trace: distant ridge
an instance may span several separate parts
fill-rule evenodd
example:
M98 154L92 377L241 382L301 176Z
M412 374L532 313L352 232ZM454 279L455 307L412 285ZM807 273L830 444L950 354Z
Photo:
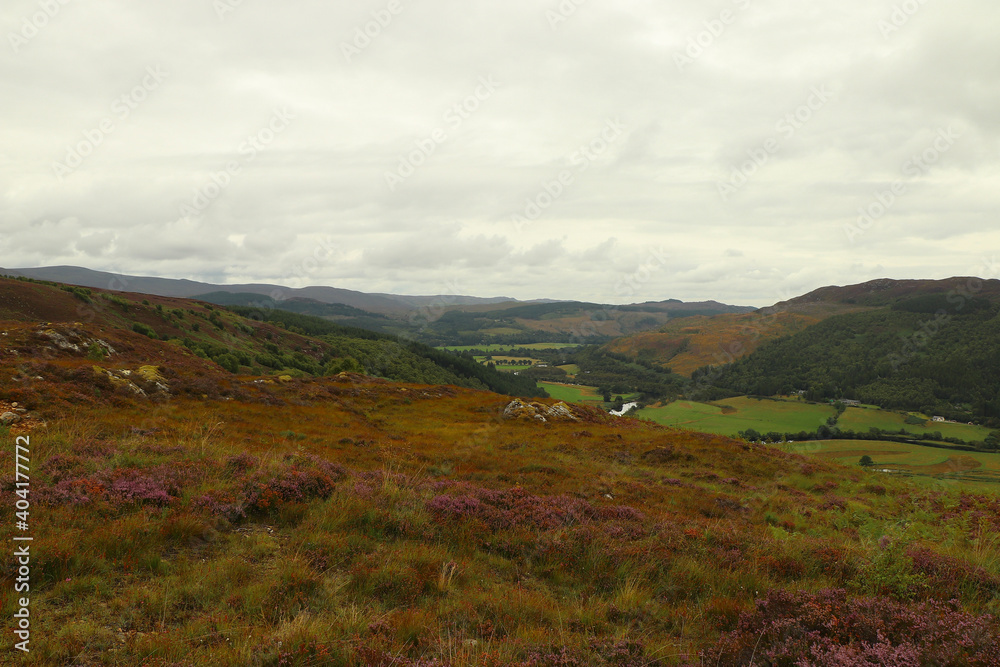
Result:
M292 288L274 284L244 284L222 285L190 280L117 274L72 266L55 266L51 267L0 269L2 275L19 276L86 287L122 291L168 297L192 298L221 293L262 295L274 301L301 299L327 304L341 304L371 313L400 317L419 309L432 308L437 312L456 308L487 311L502 308L559 304L571 304L601 308L601 304L582 304L577 302L542 298L523 301L508 297L479 297L463 295L400 295L380 293L368 293L326 286L313 286L302 288ZM754 307L732 306L712 301L686 303L676 299L652 302L613 307L617 310L661 313L672 316L701 314L742 313L754 311Z
M934 280L907 280L879 279L848 286L828 286L816 289L806 294L777 304L765 310L783 310L793 307L819 303L835 303L874 307L890 305L903 299L931 294L945 294L951 292L993 300L1000 300L1000 280L986 280L974 277L953 277L948 279Z
M517 301L507 297L484 298L467 296L410 296L383 294L372 294L332 287L314 286L303 288L291 288L274 284L253 284L221 285L183 279L174 279L116 274L71 266L56 266L35 268L0 269L0 274L18 276L95 288L124 291L169 297L192 298L205 294L222 292L242 294L259 294L278 300L301 298L328 304L341 304L379 314L403 314L414 309L436 304L446 306L488 304Z

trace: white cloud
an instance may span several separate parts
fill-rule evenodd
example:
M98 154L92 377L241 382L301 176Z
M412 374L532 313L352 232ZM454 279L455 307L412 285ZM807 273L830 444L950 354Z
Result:
M182 0L168 4L69 3L15 53L10 38L38 8L34 0L13 0L0 9L0 96L0 266L64 264L185 278L327 284L368 291L435 293L456 282L474 294L615 300L614 283L640 266L648 248L668 247L672 262L645 283L635 300L710 298L764 306L784 291L881 277L939 277L966 272L993 238L993 213L1000 209L1000 84L1000 7L985 0L927 3L900 28L884 37L878 23L892 16L894 2L759 0L710 6L691 0L666 5L646 0L584 5L552 29L543 4L522 0L473 6L457 0L410 3L349 63L341 48L385 3L240 3L221 20L209 2ZM908 192L865 234L850 244L842 231L881 188L899 177L904 162L948 125L962 129L962 139L924 174L907 181ZM201 216L184 222L178 209L232 160L241 167ZM566 168L574 180L530 225L518 230L510 219ZM682 72L674 57L728 6L737 18ZM774 135L781 147L725 202L718 185ZM384 175L438 129L445 135L396 191L387 188ZM627 128L621 138L579 172L573 156L616 117ZM114 124L72 173L59 180L52 168L110 117ZM823 84L836 95L786 137L777 126ZM287 128L251 154L244 147L281 107L296 114ZM142 84L149 67L161 67L168 75L123 114L116 102ZM494 77L497 90L456 120L448 111L476 93L482 77ZM318 238L338 251L313 267Z

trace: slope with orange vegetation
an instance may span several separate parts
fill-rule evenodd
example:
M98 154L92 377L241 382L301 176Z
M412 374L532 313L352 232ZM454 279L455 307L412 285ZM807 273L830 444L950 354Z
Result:
M297 380L233 375L179 347L107 325L1 321L0 400L25 406L46 423L30 433L31 651L24 664L483 666L741 665L758 656L783 665L810 654L817 664L868 664L889 653L931 663L945 652L952 664L989 665L1000 656L1000 632L992 613L1000 612L1000 500L992 496L948 494L736 440L669 429L579 406L546 412L548 419L504 417L509 398L476 390L388 382L353 374ZM0 435L0 506L15 506L13 438ZM6 558L0 568L0 604L9 619L17 607L17 564ZM97 336L115 351L99 362L85 357Z
M729 363L752 352L765 342L798 332L831 316L866 309L858 306L843 304L810 304L782 310L764 310L753 313L678 318L657 331L642 333L617 339L604 346L608 351L670 367L676 373L686 375L703 366Z

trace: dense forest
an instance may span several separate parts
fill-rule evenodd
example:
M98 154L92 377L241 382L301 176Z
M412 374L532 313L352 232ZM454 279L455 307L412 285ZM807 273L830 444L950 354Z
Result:
M1000 426L1000 347L996 343L1000 334L1000 305L984 300L932 295L905 300L887 309L835 316L794 335L765 344L754 353L723 368L701 368L694 375L694 381L718 391L754 395L770 395L804 391L808 400L848 398L888 408L920 411L962 421L974 420L990 426Z

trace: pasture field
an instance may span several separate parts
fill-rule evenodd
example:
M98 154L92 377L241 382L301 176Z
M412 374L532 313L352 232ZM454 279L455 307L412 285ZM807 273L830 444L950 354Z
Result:
M552 398L569 403L593 403L591 402L603 403L602 397L597 394L595 387L547 382L538 382L538 386L545 389L549 393Z
M546 389L552 398L569 403L603 403L603 399L597 392L597 388L592 386L574 385L541 381L537 383L539 387ZM638 398L639 394L620 394L625 404ZM619 394L613 394L615 399Z
M919 433L940 431L942 436L962 439L969 442L983 440L992 432L987 428L973 425L949 423L933 422L928 419L924 425L905 424L907 414L874 408L863 408L849 407L840 418L838 424L843 430L866 431L873 427L890 431L897 431L904 428L911 433Z
M995 492L1000 492L1000 453L964 451L893 442L854 440L831 440L781 444L777 446L783 451L814 456L825 461L832 461L846 465L857 465L861 457L867 455L873 459L875 465L868 469L872 474L898 475L949 487Z
M574 376L580 373L580 367L575 364L568 364L566 365L562 365L557 367L563 370L569 375Z
M653 421L664 425L724 435L735 435L740 431L752 428L763 433L771 431L784 432L814 431L836 412L832 406L788 401L739 397L715 402L711 404L680 400L662 407L646 408L638 411L635 416Z
M808 403L796 400L776 400L739 397L710 403L702 403L680 400L664 406L640 410L636 416L665 425L725 435L735 435L740 431L752 428L762 433L773 431L783 433L805 431L813 432L830 417L836 415L832 405ZM838 425L841 429L864 433L871 428L894 432L904 428L912 434L940 431L943 437L959 438L968 442L984 440L990 433L990 429L978 426L927 421L925 425L905 424L907 414L874 408L849 407L839 418Z

